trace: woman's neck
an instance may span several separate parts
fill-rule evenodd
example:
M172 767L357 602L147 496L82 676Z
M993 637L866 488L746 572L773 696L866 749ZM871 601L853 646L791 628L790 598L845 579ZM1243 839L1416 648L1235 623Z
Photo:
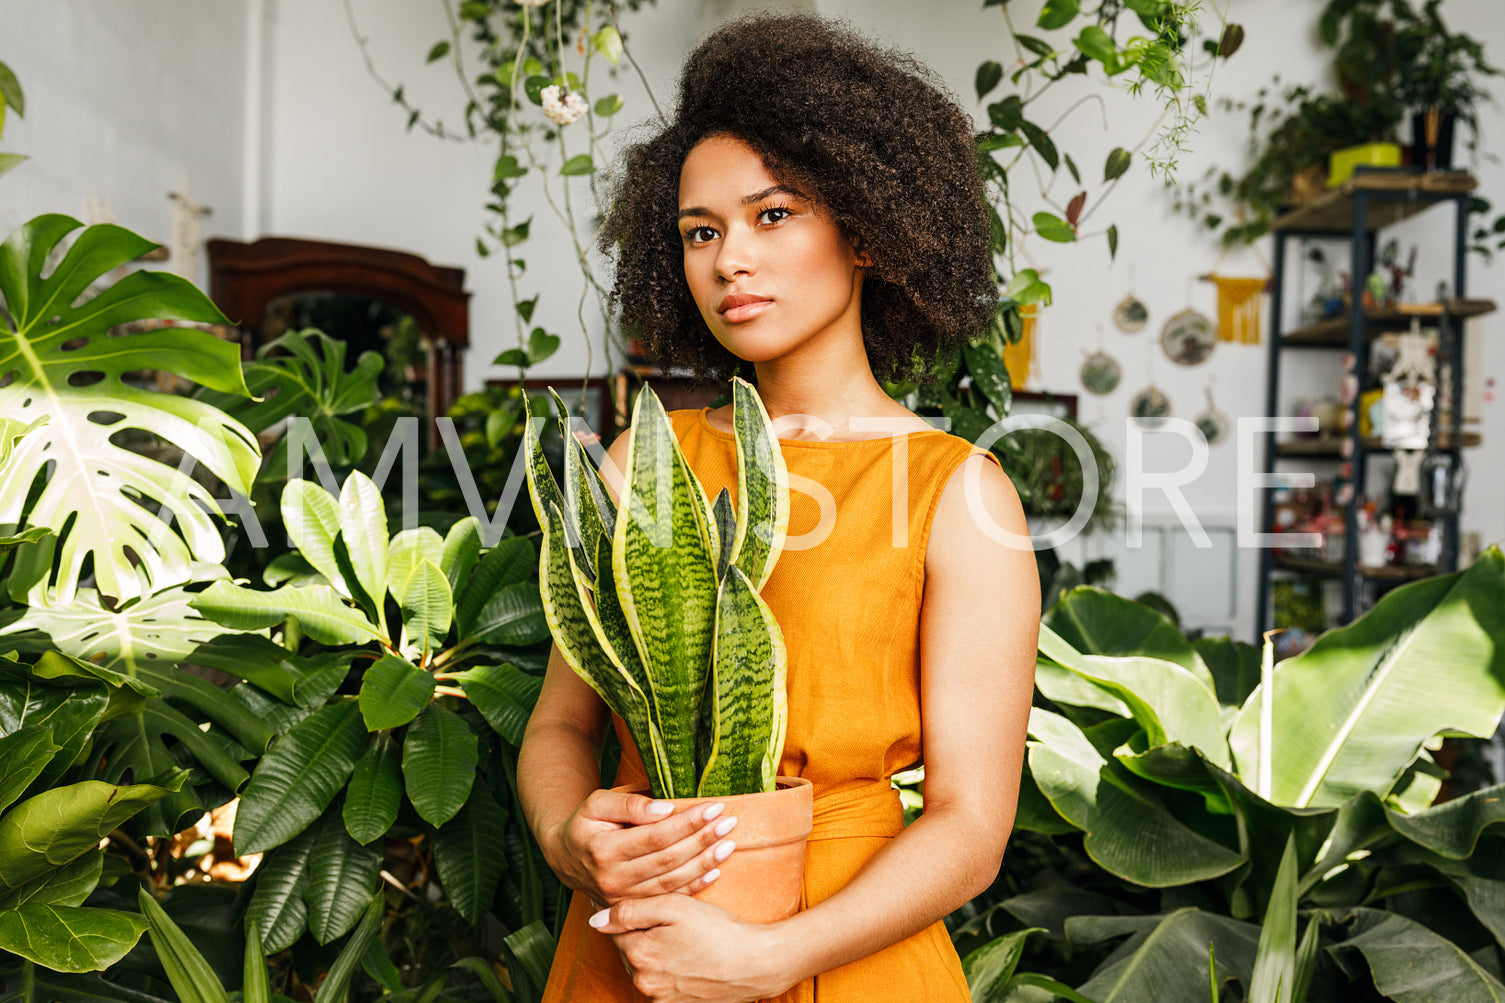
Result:
M755 364L759 394L781 438L805 438L836 441L871 438L923 428L925 424L905 407L890 398L872 374L864 348L859 340L854 358L787 357ZM867 423L871 419L913 419L913 429Z

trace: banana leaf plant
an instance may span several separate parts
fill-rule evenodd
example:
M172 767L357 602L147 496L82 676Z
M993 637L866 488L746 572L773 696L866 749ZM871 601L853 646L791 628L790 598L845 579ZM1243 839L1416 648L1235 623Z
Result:
M654 797L726 796L773 790L787 725L785 694L786 653L777 622L758 592L772 572L788 528L788 476L768 415L750 383L732 380L738 484L736 509L726 489L710 504L684 456L657 395L645 387L635 402L620 506L613 503L599 472L590 466L561 399L554 397L566 440L565 489L561 491L544 458L531 414L526 433L529 492L543 532L540 591L554 640L565 660L627 725L641 755Z
M515 800L514 755L539 688L547 628L533 575L536 555L528 540L511 536L485 552L476 519L459 520L445 536L426 526L389 534L382 496L370 478L353 471L336 498L310 480L292 480L282 492L281 515L296 551L267 569L267 590L221 580L208 585L189 604L224 629L257 632L280 627L284 645L340 655L335 678L313 705L272 722L278 734L241 791L233 835L237 854L265 853L248 908L267 952L288 948L306 932L324 945L354 928L383 868L383 838L393 831L427 837L441 886L456 911L475 924L489 911L505 876L515 903L505 920L515 928L548 915L558 895L512 804Z
M1356 623L1326 633L1309 651L1276 665L1251 646L1221 639L1190 642L1158 613L1128 600L1085 587L1067 594L1042 624L1037 683L1017 828L1047 834L1084 852L1094 871L1084 876L1041 875L1037 886L973 909L959 932L975 941L1020 927L1044 929L1060 951L1094 959L1097 967L1075 989L1098 1003L1205 1003L1213 987L1237 981L1246 1000L1505 1000L1505 784L1433 805L1443 774L1430 755L1442 737L1493 735L1505 707L1505 555L1493 547L1466 570L1394 589Z

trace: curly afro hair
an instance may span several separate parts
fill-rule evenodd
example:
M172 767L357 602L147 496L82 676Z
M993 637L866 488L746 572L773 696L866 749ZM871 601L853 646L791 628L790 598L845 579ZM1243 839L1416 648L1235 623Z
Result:
M759 153L773 178L810 196L870 259L862 292L862 330L870 363L879 379L917 378L986 328L999 298L991 254L991 228L970 120L925 66L907 54L881 49L846 27L806 15L759 15L730 22L707 38L688 58L683 68L675 117L654 135L627 148L601 235L602 248L617 255L613 296L623 324L660 362L688 367L704 378L725 378L739 362L718 343L704 325L685 281L677 219L680 170L692 146L710 135L735 135Z

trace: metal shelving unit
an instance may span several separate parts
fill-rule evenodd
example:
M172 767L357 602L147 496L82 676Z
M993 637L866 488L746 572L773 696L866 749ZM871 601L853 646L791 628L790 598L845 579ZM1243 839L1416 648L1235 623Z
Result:
M1420 173L1394 170L1361 171L1342 185L1280 216L1272 226L1274 241L1270 352L1265 415L1278 415L1281 369L1285 353L1294 350L1346 350L1353 353L1357 375L1369 372L1369 344L1378 331L1405 329L1416 315L1439 330L1439 349L1452 359L1451 373L1452 425L1438 432L1437 449L1454 454L1479 442L1479 436L1462 432L1462 321L1494 310L1493 302L1465 298L1469 196L1478 183L1465 172ZM1358 290L1374 265L1377 231L1444 202L1455 206L1451 297L1441 302L1374 311L1350 310L1349 315L1286 331L1282 330L1287 241L1292 238L1347 237L1350 244L1350 274ZM1357 616L1361 589L1366 581L1383 586L1456 569L1458 557L1458 515L1437 519L1445 536L1437 568L1362 568L1358 560L1358 508L1365 481L1367 455L1384 448L1378 440L1359 437L1360 394L1354 394L1346 433L1340 439L1276 442L1274 431L1265 433L1263 471L1273 475L1280 459L1334 459L1352 466L1345 480L1354 487L1344 507L1345 537L1341 562L1308 560L1261 549L1258 589L1257 635L1272 626L1271 576L1278 571L1342 580L1344 623ZM1268 490L1261 495L1263 532L1274 533L1274 508Z

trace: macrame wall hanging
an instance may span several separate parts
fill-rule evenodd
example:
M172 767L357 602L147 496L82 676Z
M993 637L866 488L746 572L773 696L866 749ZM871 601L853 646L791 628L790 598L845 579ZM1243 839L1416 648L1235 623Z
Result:
M1206 274L1202 278L1216 285L1218 293L1218 315L1217 336L1220 341L1256 345L1261 343L1261 326L1267 280L1262 278L1225 276L1217 274Z

